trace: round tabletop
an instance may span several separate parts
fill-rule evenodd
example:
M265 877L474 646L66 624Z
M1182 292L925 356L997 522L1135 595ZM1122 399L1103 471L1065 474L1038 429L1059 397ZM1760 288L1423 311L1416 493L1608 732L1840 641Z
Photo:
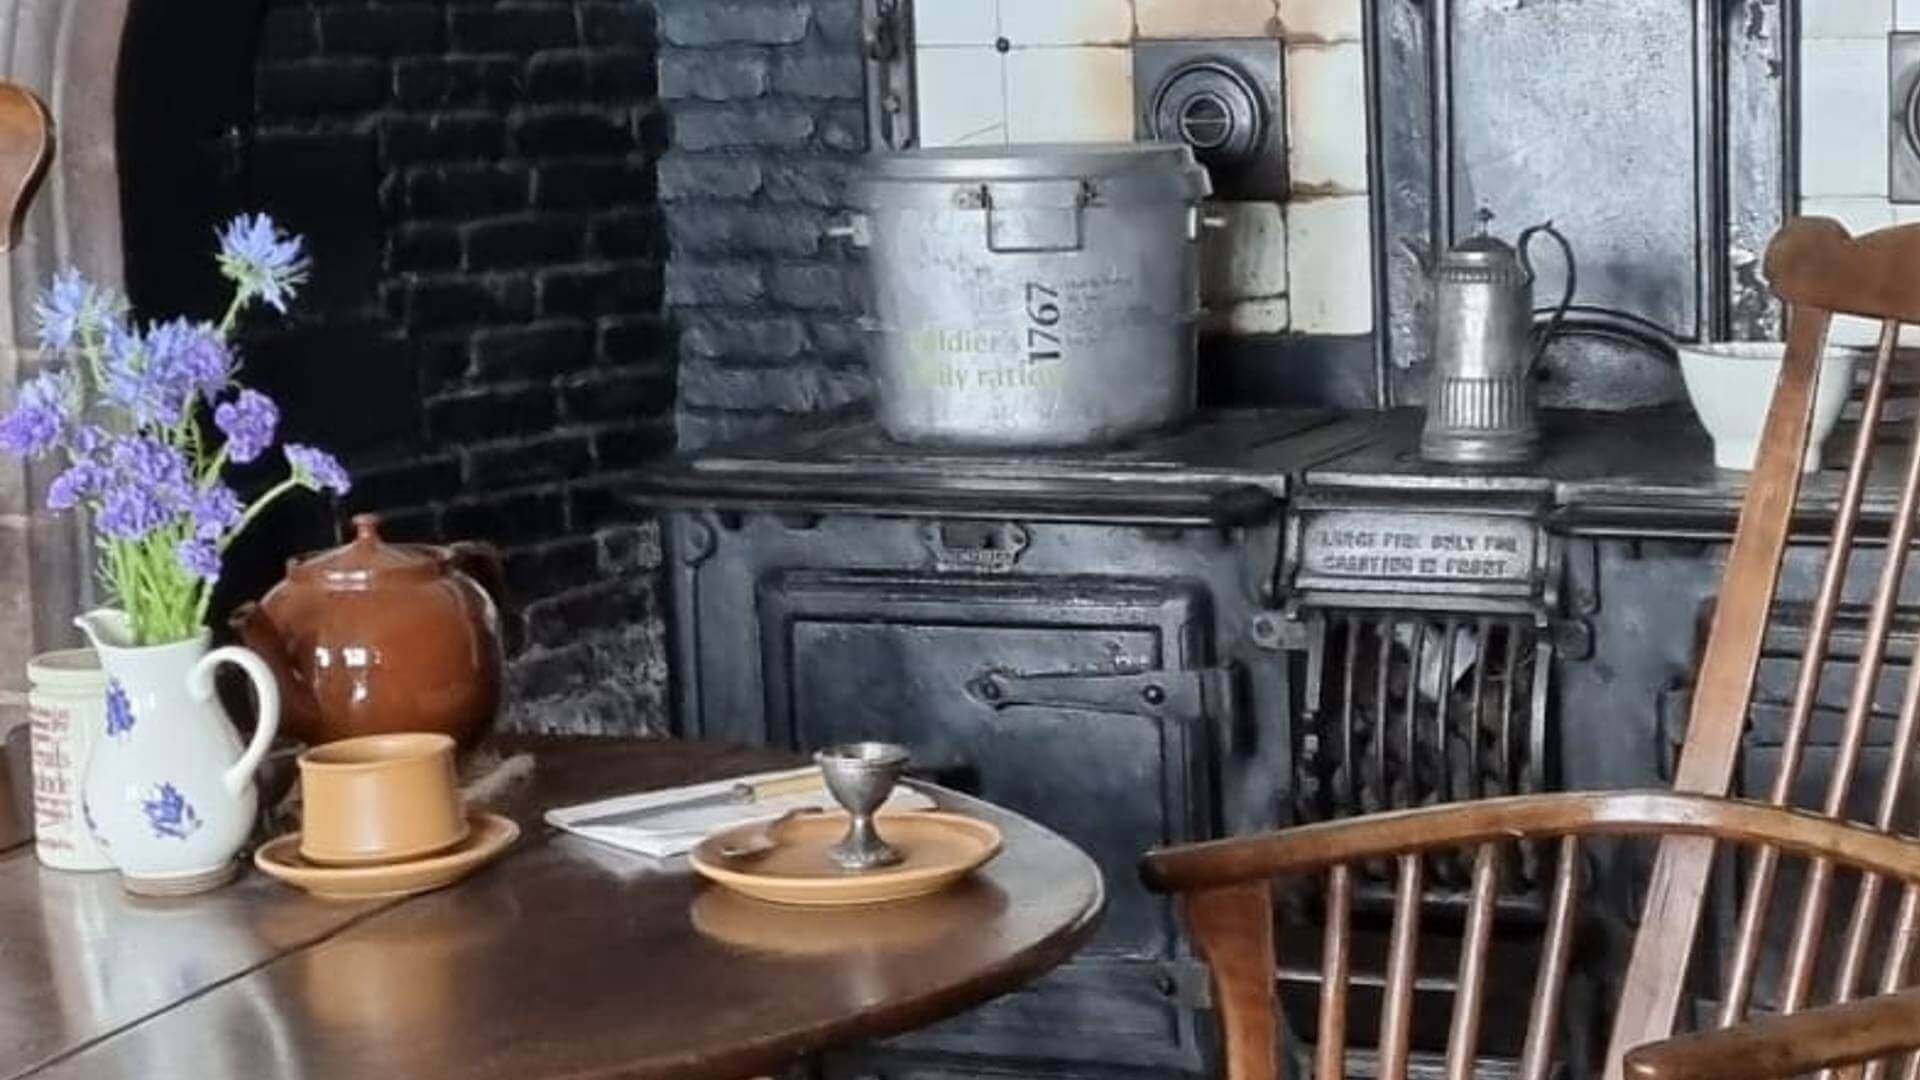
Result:
M1084 853L1052 832L1000 808L939 789L926 789L943 807L992 820L1005 835L1003 853L964 883L941 894L893 905L838 911L787 909L740 898L701 883L680 859L662 863L557 832L538 822L545 808L791 764L786 756L685 742L544 741L534 743L535 781L508 808L528 832L507 858L456 887L396 902L342 907L340 925L202 990L183 985L180 1001L26 1072L35 1077L189 1076L206 1079L376 1075L486 1078L736 1078L766 1073L825 1048L898 1033L947 1017L1027 982L1064 960L1091 934L1105 902L1100 871ZM310 901L283 890L262 892L260 904L286 904L286 920L316 934ZM253 912L249 923L272 925L269 913Z

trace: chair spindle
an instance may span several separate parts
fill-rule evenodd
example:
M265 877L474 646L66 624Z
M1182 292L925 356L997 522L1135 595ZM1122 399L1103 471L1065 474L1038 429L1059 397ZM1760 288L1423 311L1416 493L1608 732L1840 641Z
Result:
M1344 1080L1350 967L1352 878L1351 868L1343 864L1330 869L1327 881L1325 924L1323 938L1322 975L1314 1074L1315 1080Z
M1406 1080L1411 1044L1411 1028L1424 863L1420 854L1400 856L1388 961L1384 1003L1380 1021L1379 1060L1379 1080Z
M1487 947L1490 936L1500 865L1498 844L1481 844L1476 853L1470 890L1470 904L1465 925L1448 1041L1445 1073L1447 1080L1472 1080L1475 1071L1487 969Z
M1571 958L1574 918L1581 881L1582 853L1578 836L1568 836L1561 839L1548 910L1548 918L1532 1000L1519 1073L1521 1080L1547 1080L1559 1024L1566 977Z

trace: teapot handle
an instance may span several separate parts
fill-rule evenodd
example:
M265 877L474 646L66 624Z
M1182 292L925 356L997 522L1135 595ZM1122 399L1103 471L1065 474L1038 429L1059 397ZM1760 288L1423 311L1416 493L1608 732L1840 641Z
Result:
M472 579L492 601L499 617L504 649L509 656L519 650L518 620L512 607L503 557L499 549L488 543L476 541L459 541L446 545L448 563L456 570Z
M257 698L257 719L252 739L243 753L222 775L222 783L229 793L237 796L252 779L254 772L265 756L279 728L280 702L278 686L271 671L259 655L243 647L227 646L213 650L196 662L187 675L187 691L198 702L211 702L214 692L213 671L223 662L235 664L243 670L251 682Z
M1537 366L1552 338L1558 330L1572 304L1577 286L1577 264L1570 242L1554 226L1551 220L1525 229L1517 239L1518 257L1531 285L1536 276L1529 254L1530 243L1537 234L1544 233L1553 238L1561 248L1566 265L1566 281L1564 294L1543 332L1539 333L1528 368Z

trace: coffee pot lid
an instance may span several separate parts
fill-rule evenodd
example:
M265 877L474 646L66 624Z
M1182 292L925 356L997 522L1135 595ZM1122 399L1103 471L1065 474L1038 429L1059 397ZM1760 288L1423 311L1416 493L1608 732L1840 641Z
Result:
M287 575L290 580L312 581L330 585L362 587L377 580L430 578L445 573L445 555L439 549L417 545L387 543L379 533L380 518L374 514L359 514L350 519L355 531L354 540L342 546L289 561Z
M1469 275L1475 280L1501 280L1510 276L1515 281L1525 281L1528 275L1515 247L1488 232L1492 214L1483 208L1476 216L1478 224L1475 234L1451 247L1441 257L1439 267L1441 273L1457 272Z

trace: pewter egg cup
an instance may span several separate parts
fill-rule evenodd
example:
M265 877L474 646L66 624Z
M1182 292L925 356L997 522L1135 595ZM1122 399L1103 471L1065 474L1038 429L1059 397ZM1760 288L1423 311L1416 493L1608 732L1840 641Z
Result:
M902 860L902 854L877 834L873 814L886 801L909 760L909 751L899 745L882 742L856 742L831 746L816 753L815 760L821 767L828 791L851 816L846 836L829 850L829 857L842 869L858 872L894 865Z

